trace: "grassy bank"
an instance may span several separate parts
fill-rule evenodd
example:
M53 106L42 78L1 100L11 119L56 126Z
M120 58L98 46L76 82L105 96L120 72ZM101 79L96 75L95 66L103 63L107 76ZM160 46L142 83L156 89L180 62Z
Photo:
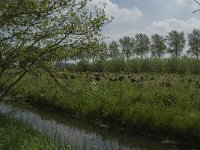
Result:
M37 131L30 126L15 120L11 119L5 119L0 118L0 149L3 150L54 150L58 149L61 150L65 150L70 149L70 148L58 145L49 141L46 137L43 136Z
M68 72L60 74L60 79L66 87L62 90L52 81L48 77L41 75L41 78L26 76L15 88L11 93L14 97L16 101L23 101L38 105L45 105L48 107L52 107L57 110L62 112L108 123L111 127L123 127L133 131L137 129L162 135L172 137L183 137L187 138L187 141L196 142L200 140L200 91L199 81L200 77L196 75L160 74L129 74L123 73L119 74L105 73L71 73Z

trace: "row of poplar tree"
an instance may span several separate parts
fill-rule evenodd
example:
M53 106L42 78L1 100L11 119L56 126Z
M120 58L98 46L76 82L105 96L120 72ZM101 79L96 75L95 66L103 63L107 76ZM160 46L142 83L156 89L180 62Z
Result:
M190 33L188 34L186 38L184 32L179 32L175 30L170 31L168 35L164 37L164 36L157 34L152 35L150 39L146 34L140 33L136 34L135 37L124 36L123 38L119 39L119 41L113 41L109 43L104 42L104 41L100 43L98 48L89 49L86 51L81 52L77 53L70 58L72 59L84 59L91 60L95 61L95 59L106 59L111 58L109 59L124 58L128 59L138 56L136 57L144 58L144 56L161 58L162 57L166 55L164 54L169 54L172 56L177 58L181 56L186 45L186 39L188 40L188 45L189 47L186 52L187 55L196 57L198 59L200 55L200 31L199 29L195 29Z

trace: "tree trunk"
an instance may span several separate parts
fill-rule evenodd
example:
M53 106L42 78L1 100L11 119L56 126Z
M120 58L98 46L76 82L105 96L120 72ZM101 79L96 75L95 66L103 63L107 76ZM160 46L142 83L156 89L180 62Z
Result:
M92 59L94 65L95 61L95 55Z
M161 55L160 52L158 55L158 56L160 60Z
M143 59L143 53L141 53L141 59Z
M196 49L197 54L196 52L197 55L196 56L198 61L199 55L197 46L197 42L195 45Z

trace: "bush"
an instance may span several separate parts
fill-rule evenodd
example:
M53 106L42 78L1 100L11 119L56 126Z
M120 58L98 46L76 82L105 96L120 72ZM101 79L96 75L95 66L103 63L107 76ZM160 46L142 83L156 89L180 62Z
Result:
M67 69L71 71L77 71L84 72L88 71L99 72L120 72L122 71L134 73L178 73L183 74L187 73L194 74L199 74L200 72L200 60L199 60L192 58L182 57L184 58L177 58L173 57L171 58L167 58L161 59L157 58L145 59L140 59L136 58L125 61L123 58L120 58L112 60L98 60L94 63L92 64L91 62L84 60L82 60L75 65L67 65Z
M92 65L90 64L91 63L85 60L81 60L81 61L77 63L77 67L78 71L84 72L88 71L92 71L93 69L92 70Z

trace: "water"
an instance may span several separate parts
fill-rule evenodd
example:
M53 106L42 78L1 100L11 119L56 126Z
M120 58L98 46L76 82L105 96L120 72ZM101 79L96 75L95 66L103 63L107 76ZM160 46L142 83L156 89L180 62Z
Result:
M52 140L64 144L69 144L75 149L79 150L83 149L92 150L96 149L99 150L177 150L175 149L182 150L194 150L189 147L183 147L171 145L164 145L157 139L149 137L138 135L131 133L123 132L115 130L100 128L82 120L63 116L63 115L53 112L45 110L41 108L33 108L24 110L17 108L12 108L10 105L2 104L0 106L0 110L7 112L14 110L15 114L13 116L18 119L24 122L31 124L38 130L43 134L47 136Z

